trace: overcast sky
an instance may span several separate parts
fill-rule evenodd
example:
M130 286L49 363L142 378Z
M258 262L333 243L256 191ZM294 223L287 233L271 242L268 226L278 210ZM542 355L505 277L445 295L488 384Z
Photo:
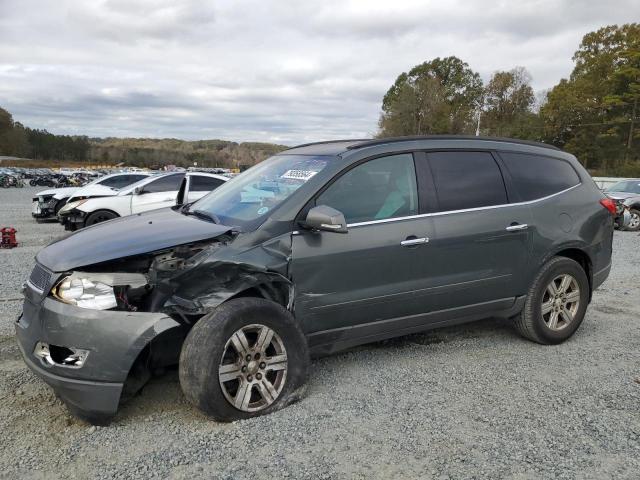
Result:
M56 133L81 134L92 136L137 136L266 141L290 144L326 139L370 136L376 131L382 97L399 73L433 57L457 55L487 80L494 71L523 65L532 73L534 90L548 89L572 71L572 55L585 33L606 25L640 20L640 0L547 0L509 1L299 0L282 1L252 0L146 0L0 0L0 105L10 111L19 122Z

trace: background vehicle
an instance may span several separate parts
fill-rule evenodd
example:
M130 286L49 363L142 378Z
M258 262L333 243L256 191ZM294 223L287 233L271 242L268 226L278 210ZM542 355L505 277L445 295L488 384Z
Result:
M223 176L196 172L191 173L173 173L153 175L108 196L102 196L78 200L69 203L67 207L59 212L59 219L66 229L74 230L112 219L146 211L175 205L180 192L180 199L190 202L202 197L229 179Z
M619 182L609 187L605 191L606 195L615 200L620 207L621 211L615 221L621 225L624 223L623 217L624 213L621 209L625 208L629 210L630 219L624 230L635 231L640 231L640 179L627 179Z
M37 219L55 218L66 203L72 197L80 190L84 190L84 195L113 195L119 189L137 182L151 175L147 173L113 173L99 178L81 187L70 187L50 189L39 192L33 198L32 216Z
M129 395L147 380L154 368L179 363L180 384L187 398L212 417L227 422L272 412L298 399L306 379L310 354L322 354L381 339L489 317L510 318L522 336L544 345L565 342L580 327L593 291L607 279L611 266L614 202L602 194L575 157L551 147L519 141L471 137L428 137L327 142L292 148L261 163L192 204L117 219L54 242L41 251L25 292L24 314L15 328L27 365L55 388L74 412L93 421L104 421L116 412L122 394ZM169 175L144 181L178 182Z

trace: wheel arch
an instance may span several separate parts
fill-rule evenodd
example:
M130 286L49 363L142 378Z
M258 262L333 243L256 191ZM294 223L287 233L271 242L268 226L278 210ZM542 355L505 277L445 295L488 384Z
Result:
M570 247L559 250L553 256L560 257L565 257L574 260L582 267L586 274L589 284L589 301L591 301L593 290L593 263L587 252L577 247Z
M86 223L87 219L96 214L100 212L108 212L114 214L117 218L121 217L121 215L115 211L107 208L99 208L87 214L87 215L84 222L86 224L83 226L87 227Z

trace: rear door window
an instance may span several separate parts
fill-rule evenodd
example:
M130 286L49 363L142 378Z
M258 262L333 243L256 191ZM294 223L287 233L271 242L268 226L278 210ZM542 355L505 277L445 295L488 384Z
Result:
M191 178L189 190L193 192L211 191L219 186L225 182L220 179L214 177L210 177L201 175L192 175Z
M448 211L483 207L504 204L508 203L503 177L499 168L491 153L483 152L452 151L450 152L429 152L427 156L436 190L439 211Z
M567 189L580 183L580 179L573 167L567 162L560 159L531 154L500 152L499 154L510 174L522 200L527 201L542 198Z

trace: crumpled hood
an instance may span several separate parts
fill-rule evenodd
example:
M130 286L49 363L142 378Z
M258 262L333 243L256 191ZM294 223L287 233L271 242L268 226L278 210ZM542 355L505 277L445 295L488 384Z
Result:
M60 272L107 261L160 250L183 244L215 238L229 231L230 227L216 224L191 216L184 215L177 209L166 208L120 218L86 228L55 241L40 251L36 257L37 261L54 272Z
M629 198L636 197L640 197L640 194L635 193L621 192L605 192L607 196L608 196L613 199L618 200L625 200Z
M70 197L79 187L64 187L62 188L56 188L45 190L39 192L34 196L56 195L58 199Z
M119 190L115 189L102 185L95 184L97 185L90 185L76 189L76 191L70 196L75 197L95 197L114 196L118 194Z

